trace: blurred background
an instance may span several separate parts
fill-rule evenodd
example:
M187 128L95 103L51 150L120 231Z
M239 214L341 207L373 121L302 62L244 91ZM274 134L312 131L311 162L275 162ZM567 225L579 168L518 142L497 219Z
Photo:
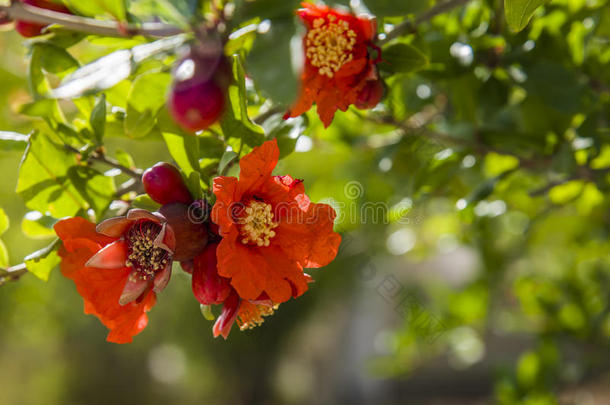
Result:
M127 346L105 343L105 329L95 317L83 315L82 302L72 283L55 270L46 284L30 274L0 287L0 404L439 404L558 404L597 405L610 403L610 287L608 171L610 164L610 8L605 0L557 0L539 11L531 25L520 34L511 34L501 21L502 2L480 0L435 18L408 40L428 55L429 67L417 73L386 75L387 99L371 113L353 109L336 115L333 125L325 131L313 113L307 116L310 123L290 135L292 152L281 161L275 173L304 179L311 200L332 203L340 214L335 228L344 236L339 255L329 267L310 271L316 282L301 299L285 303L259 328L243 332L234 328L228 340L212 339L212 323L204 319L190 289L189 276L178 269L149 316L149 326ZM39 229L37 213L30 213L15 191L23 147L0 149L0 203L11 223L2 237L12 266L53 239L52 231ZM16 113L30 98L27 85L28 51L21 37L7 28L0 36L0 130L28 134L40 121ZM115 135L105 139L110 154L127 149L140 169L171 158L161 137L153 134L137 140ZM102 42L74 50L84 61L109 51ZM274 115L263 124L269 128L280 116Z

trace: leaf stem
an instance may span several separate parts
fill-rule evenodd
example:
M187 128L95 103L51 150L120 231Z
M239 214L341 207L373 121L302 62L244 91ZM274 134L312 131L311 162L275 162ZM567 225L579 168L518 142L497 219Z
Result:
M10 6L0 6L0 16L14 20L22 20L30 22L49 25L52 24L58 24L70 30L90 34L114 37L126 37L138 35L149 37L167 37L179 34L184 30L174 26L161 23L143 23L139 25L130 24L112 21L104 21L70 14L66 14L33 6L14 0Z

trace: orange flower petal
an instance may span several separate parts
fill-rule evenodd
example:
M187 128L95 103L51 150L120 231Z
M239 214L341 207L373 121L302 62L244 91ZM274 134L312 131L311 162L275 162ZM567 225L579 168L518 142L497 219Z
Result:
M237 230L233 230L232 234L222 240L219 245L217 253L218 261L218 271L220 275L231 279L231 284L242 299L255 300L264 292L268 294L269 298L275 303L281 303L290 299L293 295L293 286L297 286L298 292L302 294L307 288L307 283L301 266L285 254L279 246L272 245L264 248L252 247L241 243L237 238Z
M336 256L341 240L341 236L333 231L334 220L336 216L334 209L326 204L317 204L311 203L308 210L296 221L281 221L277 229L277 241L281 246L284 252L306 268L318 268L329 264Z
M261 186L269 178L279 159L279 149L277 145L277 139L264 142L261 146L255 148L248 154L243 157L240 161L239 190L242 193L253 190Z

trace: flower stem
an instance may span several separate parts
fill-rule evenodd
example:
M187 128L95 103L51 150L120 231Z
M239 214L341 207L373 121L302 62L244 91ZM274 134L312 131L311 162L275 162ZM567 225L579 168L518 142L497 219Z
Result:
M136 25L111 21L104 21L70 14L66 14L33 6L14 0L10 6L0 6L0 17L9 18L13 20L20 20L47 25L52 24L58 24L70 30L90 34L115 37L126 37L138 35L149 37L166 37L176 35L183 32L180 28L162 23L144 23L140 25Z

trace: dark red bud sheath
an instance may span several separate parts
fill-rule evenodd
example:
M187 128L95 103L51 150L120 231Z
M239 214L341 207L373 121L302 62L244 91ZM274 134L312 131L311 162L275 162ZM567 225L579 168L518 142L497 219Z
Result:
M384 94L384 87L382 82L379 78L378 80L371 80L367 82L361 91L358 95L358 99L355 103L355 106L360 109L370 109L375 107L379 103L382 98Z
M227 299L231 291L230 280L219 275L217 271L217 264L216 251L218 244L208 244L202 254L195 258L193 262L192 285L192 289L195 296L200 303L204 305L214 305L222 303Z
M181 203L170 203L162 206L159 212L166 218L168 223L173 230L176 237L176 248L174 254L174 261L187 261L192 259L201 253L207 244L208 240L208 230L205 222L198 220L198 218L192 215L192 210L189 209L189 205Z
M24 37L28 38L37 36L41 35L42 32L46 25L19 20L17 20L15 24L15 30ZM45 9L63 13L70 14L70 12L67 8L60 4L45 0L20 0L25 4Z
M153 200L162 205L178 202L186 204L190 204L193 199L178 169L174 166L165 162L160 162L145 171L142 177L142 182L147 193Z

